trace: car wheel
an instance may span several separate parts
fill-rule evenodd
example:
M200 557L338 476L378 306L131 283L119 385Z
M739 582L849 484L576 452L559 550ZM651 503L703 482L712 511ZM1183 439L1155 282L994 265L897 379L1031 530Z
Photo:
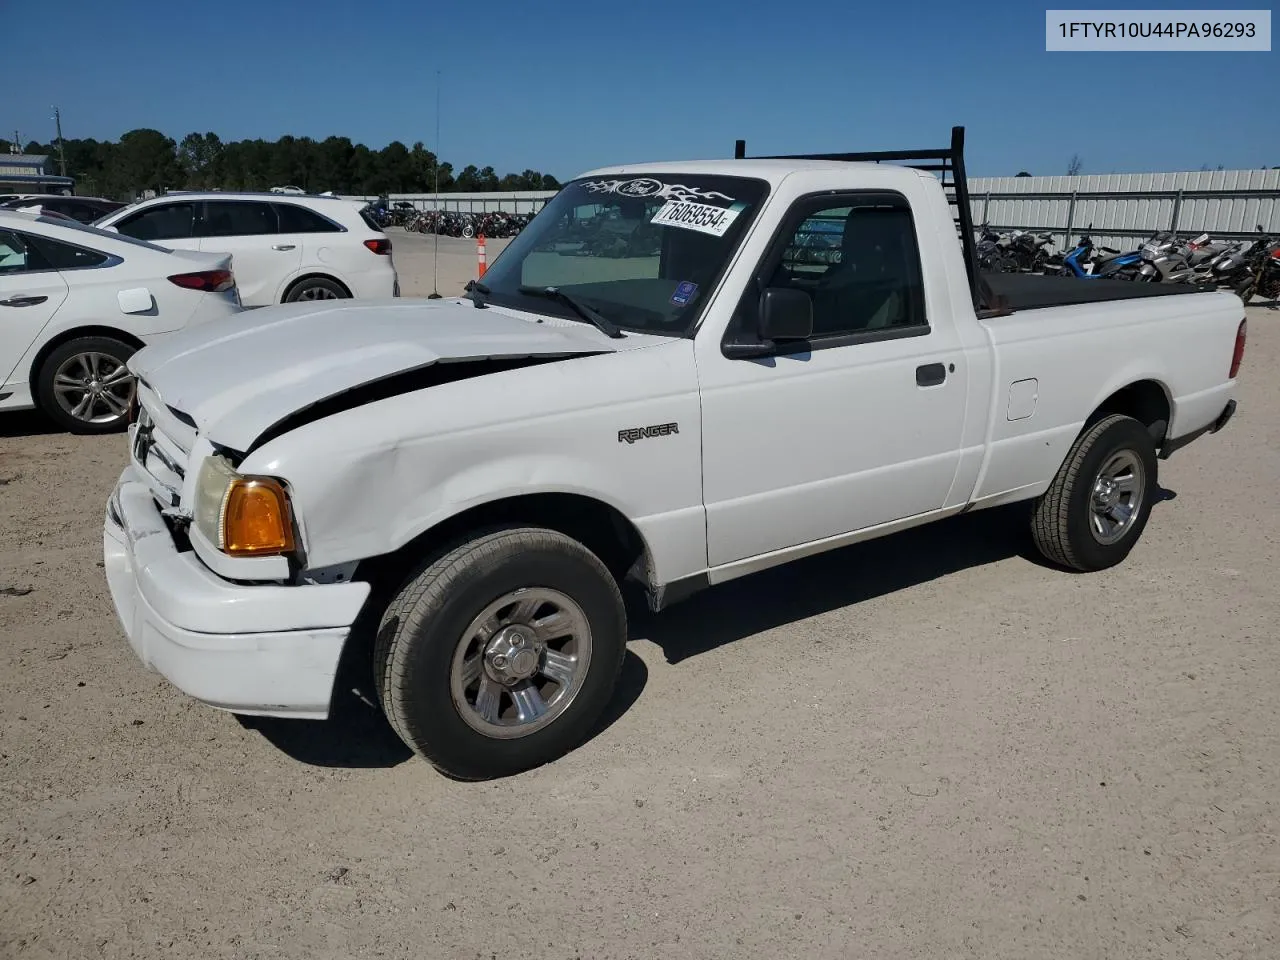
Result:
M303 280L290 289L284 302L312 301L342 299L349 298L350 294L341 286L333 280L317 277Z
M41 365L36 377L36 399L41 410L62 427L76 434L98 434L124 430L128 424L128 411L134 395L135 382L126 365L136 348L121 341L105 337L83 337L64 343L51 352Z
M404 585L384 614L376 638L373 668L379 696L391 725L408 746L452 778L474 780L506 776L549 762L578 746L589 735L611 697L625 653L626 617L618 586L602 562L581 543L550 529L514 526L482 534L436 558Z
M1038 548L1045 557L1065 567L1083 571L1097 571L1121 563L1136 543L1145 527L1158 489L1156 447L1148 429L1134 418L1111 414L1091 426L1078 438L1046 493L1035 502L1031 531Z

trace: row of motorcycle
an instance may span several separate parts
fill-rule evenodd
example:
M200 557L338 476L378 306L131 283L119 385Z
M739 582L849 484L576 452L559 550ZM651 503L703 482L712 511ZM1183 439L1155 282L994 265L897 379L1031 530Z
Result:
M455 237L470 238L482 235L487 238L507 238L516 236L531 219L531 215L491 212L480 214L434 211L420 211L403 200L393 206L373 205L368 209L369 215L384 229L389 226L401 226L407 231Z
M1157 232L1138 249L1126 252L1093 243L1091 223L1070 252L1054 254L1052 234L1017 230L998 234L985 224L979 228L976 244L979 268L989 272L1026 272L1075 277L1088 280L1106 279L1185 284L1230 288L1247 303L1255 295L1272 302L1280 298L1280 238L1267 233L1259 223L1256 238L1238 241L1212 239L1208 233L1186 240L1171 232Z

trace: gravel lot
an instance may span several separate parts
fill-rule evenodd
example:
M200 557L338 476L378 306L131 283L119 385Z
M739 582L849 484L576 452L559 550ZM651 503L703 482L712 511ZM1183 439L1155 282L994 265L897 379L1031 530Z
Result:
M1263 958L1280 956L1280 704L1277 482L1280 478L1280 313L1253 308L1239 415L1224 433L1201 440L1161 467L1166 496L1129 562L1106 575L1067 575L1034 560L1017 509L968 516L726 585L653 618L637 610L619 707L591 742L560 762L504 782L459 785L409 756L372 708L349 696L329 723L247 721L193 703L138 665L117 625L100 571L102 506L125 457L122 440L53 434L33 416L0 416L0 957L7 958L777 958ZM406 295L430 293L430 240L392 232ZM471 243L441 241L442 293L456 293L475 265Z

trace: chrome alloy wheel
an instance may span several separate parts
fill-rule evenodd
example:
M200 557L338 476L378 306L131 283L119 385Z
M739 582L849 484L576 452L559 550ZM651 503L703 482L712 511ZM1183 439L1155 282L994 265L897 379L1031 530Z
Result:
M507 739L521 738L547 726L566 711L583 686L591 661L591 633L585 612L572 598L552 588L534 587L513 590L492 603L474 618L460 638L452 660L450 685L453 702L463 720L476 731L490 738Z
M60 365L53 378L53 391L59 406L71 417L86 423L107 424L123 419L127 416L135 387L134 379L123 362L108 354L100 352L88 352L73 355Z
M1106 460L1094 481L1089 503L1091 532L1098 542L1107 545L1116 543L1129 532L1140 512L1145 485L1145 473L1141 459L1131 450L1121 450Z
M339 294L329 287L318 285L313 285L305 288L300 292L296 299L299 301L309 301L332 300L341 299Z

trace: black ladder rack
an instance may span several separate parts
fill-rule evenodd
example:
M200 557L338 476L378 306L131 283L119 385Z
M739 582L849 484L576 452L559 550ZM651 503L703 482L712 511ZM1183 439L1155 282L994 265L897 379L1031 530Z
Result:
M913 150L784 155L747 158L746 141L740 139L735 142L734 159L817 160L851 162L898 162L913 168L940 174L944 191L950 188L949 202L956 207L956 220L962 244L967 275L975 310L984 311L988 305L996 306L978 271L971 211L963 156L964 140L964 126L953 126L951 133L951 142L949 148Z

